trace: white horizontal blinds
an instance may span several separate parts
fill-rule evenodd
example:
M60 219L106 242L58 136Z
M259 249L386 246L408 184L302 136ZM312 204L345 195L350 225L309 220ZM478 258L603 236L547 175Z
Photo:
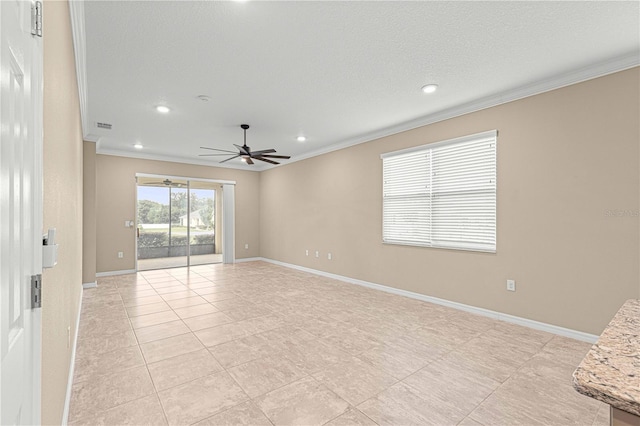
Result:
M489 251L496 251L496 137L485 137L469 141L440 146L432 149L432 228L431 243L434 246Z
M383 169L383 242L403 244L496 252L496 130L479 134L382 155Z
M430 214L431 206L430 183L430 151L424 151L398 155L383 160L383 241L389 243L420 245L428 244L430 239Z

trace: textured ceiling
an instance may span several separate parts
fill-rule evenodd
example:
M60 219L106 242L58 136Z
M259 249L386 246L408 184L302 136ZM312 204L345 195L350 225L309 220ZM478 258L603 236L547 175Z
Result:
M242 142L241 122L251 124L246 143L254 150L273 148L296 159L335 145L364 140L426 116L619 57L637 54L640 48L640 2L364 2L283 2L87 1L85 6L88 106L86 135L98 142L98 152L196 162L206 161L217 166L217 157L198 157L202 146L230 149ZM426 83L439 83L439 90L428 96L419 89ZM153 109L160 103L173 109L164 116ZM112 123L112 130L96 129L95 122ZM224 164L242 168L248 168L237 159ZM309 140L302 144L294 139L303 133ZM198 101L197 95L210 95L210 102ZM135 151L133 143L143 143L143 151Z

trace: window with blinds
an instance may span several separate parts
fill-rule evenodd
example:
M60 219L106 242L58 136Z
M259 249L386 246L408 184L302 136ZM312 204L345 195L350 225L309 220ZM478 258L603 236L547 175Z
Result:
M470 250L496 252L496 158L497 130L478 134L389 153L381 155L383 166L383 241L387 243Z

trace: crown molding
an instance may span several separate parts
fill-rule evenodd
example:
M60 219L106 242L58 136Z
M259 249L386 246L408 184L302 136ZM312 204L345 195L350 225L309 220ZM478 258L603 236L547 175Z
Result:
M82 127L83 138L87 141L89 136L88 115L88 93L86 56L86 40L85 23L84 0L68 1L69 6L72 34L74 49L79 101Z
M133 152L105 149L100 149L98 142L96 154L148 160L161 161L186 164L205 166L220 168L236 169L245 171L260 172L268 168L264 166L259 166L255 167L250 165L232 164L222 163L213 163L205 161L180 157L173 157L165 155L139 152Z
M640 65L640 52L636 51L574 70L530 83L522 86L472 101L412 120L342 141L295 157L285 164L269 167L267 169L284 166L288 164L371 141L467 114L543 93L604 76L629 69Z

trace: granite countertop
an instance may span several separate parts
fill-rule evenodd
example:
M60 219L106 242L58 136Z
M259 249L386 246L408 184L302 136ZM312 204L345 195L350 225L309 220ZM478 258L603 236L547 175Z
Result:
M573 383L576 390L581 393L606 403L621 410L640 416L640 300L636 299L627 300L614 317L573 374Z

